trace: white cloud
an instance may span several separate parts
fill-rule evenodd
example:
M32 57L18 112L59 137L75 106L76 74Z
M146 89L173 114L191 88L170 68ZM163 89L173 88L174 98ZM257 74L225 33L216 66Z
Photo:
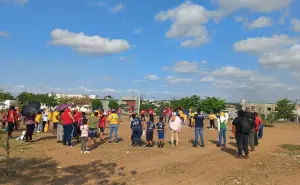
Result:
M203 64L207 64L207 60L202 60L201 63Z
M9 35L7 32L1 31L0 32L0 37L8 37Z
M169 69L169 67L163 67L162 70L164 71L168 71Z
M116 13L122 11L125 7L125 5L121 3L117 3L119 4L116 4L112 7L111 12Z
M79 52L95 54L104 55L118 53L122 52L130 48L129 42L123 39L113 39L103 38L97 35L93 36L88 36L83 33L84 32L78 33L69 32L68 30L64 30L57 28L52 31L51 34L52 39L51 43L57 45L69 46L70 47L75 50Z
M28 0L0 0L0 3L13 3L19 5L24 5L30 1Z
M134 34L140 34L143 30L143 28L138 28L134 30L133 33Z
M293 31L298 32L300 32L300 20L295 18L294 18L290 20L291 27Z
M209 42L210 40L206 27L204 25L209 22L209 19L213 17L213 12L209 11L200 5L191 3L190 1L186 1L174 9L170 9L166 11L162 11L157 14L155 18L159 21L164 21L169 20L173 23L169 30L167 31L166 36L168 38L185 38L190 40L184 40L179 46L186 47L193 47L200 46Z
M148 80L155 81L155 80L159 80L159 77L155 75L151 74L148 75L144 77L144 78Z
M118 92L114 89L110 88L105 88L99 91L104 92L109 92L113 93L114 92Z
M248 28L251 29L256 29L260 28L271 27L273 24L272 18L264 16L262 16L258 18L257 19L250 23L249 22Z
M180 78L172 76L168 76L166 79L169 83L173 84L178 83L188 83L192 82L192 79L186 78Z
M249 70L240 70L239 68L230 66L226 66L216 70L211 73L212 76L221 77L248 77L254 74L256 72Z
M285 49L278 51L270 52L266 53L261 56L260 55L259 62L260 64L266 67L267 67L288 68L298 70L300 69L300 62L299 64L300 58L300 45L295 45L287 49Z
M200 82L213 82L215 80L214 77L210 76L204 76L206 77L202 77L200 80Z
M104 77L100 77L101 80L108 81L112 80L112 78L107 76L102 76Z
M198 66L197 62L181 61L179 62L177 62L174 67L174 69L173 67L174 72L187 72L185 73L193 72L197 72L198 70Z
M216 0L216 2L220 5L220 9L224 14L228 14L229 13L234 12L240 9L247 9L253 12L263 12L267 13L275 11L280 10L287 8L291 4L293 0L262 0L235 0Z
M217 88L232 88L233 83L234 85L233 81L229 80L217 80L213 82L212 85Z
M235 43L233 47L235 48L233 49L239 52L259 53L263 53L272 51L280 49L291 45L296 43L297 42L296 40L291 38L287 35L282 34L280 35L274 35L271 37L262 37L248 38L245 40L240 41Z

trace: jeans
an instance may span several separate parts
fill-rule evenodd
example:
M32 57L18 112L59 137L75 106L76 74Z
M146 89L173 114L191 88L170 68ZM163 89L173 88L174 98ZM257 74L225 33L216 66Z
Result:
M64 133L63 140L63 144L66 145L68 141L68 146L71 146L71 137L73 128L73 124L65 124L67 125L63 125Z
M263 135L264 125L260 125L260 128L258 134L258 138L261 139L262 139Z
M143 132L141 128L140 129L134 128L132 130L132 145L138 144L139 145L143 144L141 142L142 131Z
M118 140L118 125L116 124L111 124L110 127L110 131L109 140L110 142L113 134L114 133L116 143Z
M64 133L63 125L59 124L57 130L57 141L63 141L63 137Z
M220 128L219 135L219 140L218 144L221 146L222 145L223 146L226 146L226 128ZM223 145L222 144L222 138L223 140Z
M30 124L25 126L27 127L25 138L26 141L32 141L32 137L35 127L35 125L34 124Z
M118 114L118 118L120 122L121 120L121 114Z
M87 147L86 148L87 144L88 137L81 137L81 151L85 152L86 151L88 150L86 149Z
M198 145L198 139L200 135L201 146L202 145L204 145L203 128L204 127L195 127L194 131L195 129L195 143L193 144Z
M241 156L243 151L244 151L245 155L248 155L249 154L248 147L249 135L237 134L235 135L237 136L235 136L238 149L238 155Z

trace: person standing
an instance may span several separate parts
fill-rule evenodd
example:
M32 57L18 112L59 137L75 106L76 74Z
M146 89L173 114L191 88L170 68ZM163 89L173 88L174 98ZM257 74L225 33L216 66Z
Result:
M258 144L258 134L261 124L261 119L256 111L255 113L254 111L255 121L255 129L254 142L255 146L258 146L259 142Z
M146 115L146 111L147 110L143 109L141 111L141 119L142 121L146 121L145 117Z
M16 111L14 106L10 106L7 116L8 128L8 137L12 137L12 133L14 129L16 121L17 121L17 116Z
M169 107L168 112L168 123L169 123L171 119L173 114L172 109L173 108Z
M49 117L48 119L49 110L45 110L42 115L43 123L43 127L41 128L43 128L42 132L47 132L48 130L48 123Z
M112 113L108 116L108 121L110 125L110 132L109 139L109 143L113 142L111 141L113 133L114 133L115 139L114 137L115 143L118 143L118 128L120 124L118 117L119 116L115 113L115 109L112 109Z
M60 111L58 116L57 117L58 122L57 125L57 132L56 130L57 136L57 143L63 142L64 131L62 122L63 112L65 111Z
M75 121L73 125L73 136L77 141L79 144L80 130L80 125L79 125L81 121L82 115L83 114L79 111L78 110L76 107L74 110L73 116L74 114L74 119Z
M168 114L168 108L166 106L163 110L163 114L164 122L168 121L167 120Z
M54 110L54 112L52 114L53 128L53 135L56 135L57 130L58 126L58 122L59 122L58 118L60 114L60 112L56 110Z
M120 123L121 121L121 115L122 111L121 108L118 108L117 112Z
M106 117L106 113L103 113L103 114L100 119L99 121L100 135L100 140L103 141L104 139L104 134L107 118Z
M39 111L36 116L35 119L36 124L37 132L40 132L42 127L42 122L41 124L42 120L42 111Z
M250 127L249 140L249 144L251 148L251 151L255 151L255 141L254 143L255 139L255 118L254 114L250 112L250 108L248 106L245 111L245 116L248 120Z
M220 147L220 146L224 148L225 146L226 148L226 136L227 124L227 120L223 111L222 113L221 111L220 118L217 119L218 124L219 138L218 145L216 146ZM223 139L223 143L222 145L222 141Z
M89 120L88 121L89 130L88 139L88 147L96 147L96 140L97 134L99 118L98 117L98 112L94 112L94 116L91 116ZM93 140L93 144L91 144L92 142Z
M171 146L174 146L174 138L175 136L176 143L176 147L179 146L179 134L181 130L181 125L182 123L179 113L174 112L173 116L170 121L169 124L170 129L171 133Z
M146 133L146 140L147 144L146 147L153 147L153 137L155 128L154 119L150 119L146 124L146 129L145 127Z
M32 141L32 137L35 127L35 120L36 114L33 115L29 117L25 117L26 130L25 141L26 142L30 142Z
M71 112L71 108L70 107L65 109L62 117L63 128L64 132L63 139L63 145L66 146L72 147L71 142L73 126L74 121L75 121L73 116Z
M212 111L209 115L210 125L210 130L215 130L215 122L216 116Z
M143 130L142 125L142 123L140 119L135 116L137 115L133 113L132 115L132 119L130 127L132 131L132 143L131 147L133 147L137 145L140 147L142 146L141 138Z
M129 119L130 121L132 117L131 116L133 113L134 108L132 107L130 107L128 113Z
M195 120L195 129L194 127L195 134L195 138L194 145L192 146L197 147L198 145L198 139L200 135L200 137L201 145L199 146L204 147L204 143L203 130L204 130L203 127L204 124L203 123L205 118L202 113L202 112L198 110L199 113L195 113L194 117L193 117Z
M83 120L81 127L80 125L81 137L81 153L89 153L89 151L87 151L87 144L89 132L89 126L87 124L87 120Z
M158 138L158 148L163 148L164 146L164 139L165 127L165 123L163 121L163 117L161 117L160 116L159 121L156 125Z
M154 110L151 108L150 107L148 111L149 115L149 120L154 120Z
M249 120L245 117L245 113L243 110L239 110L237 114L238 114L238 117L235 118L232 123L232 130L235 137L238 149L238 152L236 157L241 159L243 156L242 157L243 150L245 154L245 158L248 159L249 157L248 145L249 139L250 129L250 125Z

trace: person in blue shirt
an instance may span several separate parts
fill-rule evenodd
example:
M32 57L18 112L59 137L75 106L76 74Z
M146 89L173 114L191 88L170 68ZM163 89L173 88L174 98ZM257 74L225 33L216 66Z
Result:
M204 147L203 129L204 116L200 110L199 109L197 114L197 111L194 116L195 122L195 141L193 146L196 147L197 147L198 143L198 139L200 135L201 145L199 146Z
M159 120L159 121L156 125L157 132L158 136L158 146L159 148L163 148L164 144L164 133L165 123L163 121L164 117L160 117Z
M132 119L130 127L132 131L132 147L136 146L138 144L140 148L142 146L141 139L142 134L143 130L142 127L142 123L140 119L136 117L136 114L134 113L130 116L132 116Z
M146 123L146 140L147 144L146 147L153 147L153 136L155 129L154 119L153 118L149 118L151 119Z

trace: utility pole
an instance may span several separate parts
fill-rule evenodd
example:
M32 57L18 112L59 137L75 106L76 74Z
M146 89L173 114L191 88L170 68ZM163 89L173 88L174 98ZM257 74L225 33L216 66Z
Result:
M297 114L296 118L297 124L299 121L299 116L298 105L298 101L299 97L297 95L296 102L296 110Z

